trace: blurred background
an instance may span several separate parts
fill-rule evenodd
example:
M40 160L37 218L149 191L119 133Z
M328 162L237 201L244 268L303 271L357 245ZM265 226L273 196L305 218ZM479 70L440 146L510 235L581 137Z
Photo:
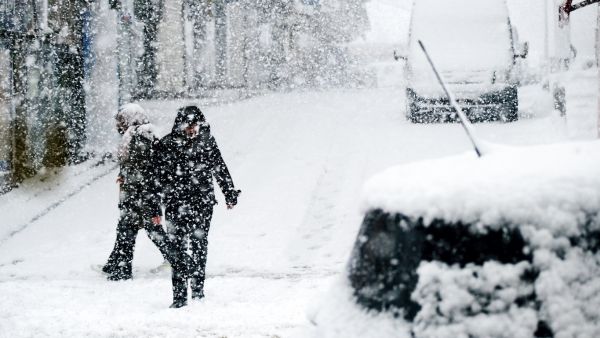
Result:
M243 99L269 91L286 91L340 87L354 88L400 86L403 65L393 59L393 52L406 50L412 0L97 0L0 0L0 187L4 191L43 168L81 162L92 156L103 156L114 149L113 116L120 104L142 100L165 100L181 98L214 98L215 102ZM520 40L529 42L529 55L521 71L522 83L526 85L537 84L530 91L552 87L557 75L568 69L555 70L567 49L570 71L584 71L597 67L597 6L573 14L569 29L569 42L561 41L557 11L560 0L508 0L511 20Z

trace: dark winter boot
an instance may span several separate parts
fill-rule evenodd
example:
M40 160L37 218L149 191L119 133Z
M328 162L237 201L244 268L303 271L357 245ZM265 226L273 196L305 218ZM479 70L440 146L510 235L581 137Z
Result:
M118 273L112 273L114 274L110 274L107 278L107 280L114 281L119 281L128 280L132 278L132 276L130 275Z
M201 290L192 290L192 296L191 296L193 300L200 300L204 298L204 292Z
M171 308L180 308L186 306L187 306L187 300L174 300L172 304L168 307Z
M102 272L108 275L110 275L114 273L118 269L113 265L108 263L104 265L101 270L102 270Z
M204 294L203 289L204 284L203 279L199 278L195 278L193 277L190 282L191 286L191 295L193 300L199 300L203 298L204 298Z
M169 307L174 308L179 308L183 306L187 305L187 278L183 277L179 273L174 273L172 278L173 300L173 304Z
M122 263L117 267L109 273L108 280L115 281L128 280L132 278L132 268L131 264Z

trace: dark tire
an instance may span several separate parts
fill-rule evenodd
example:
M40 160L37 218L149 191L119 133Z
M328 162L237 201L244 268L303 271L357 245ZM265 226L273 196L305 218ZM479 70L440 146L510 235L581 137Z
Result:
M440 118L435 115L433 108L429 110L425 110L419 107L418 103L423 103L423 99L418 96L412 89L407 88L406 94L407 106L406 116L407 120L414 124L427 124L436 122L440 122Z
M411 102L407 106L407 112L406 116L407 120L414 124L421 123L422 123L422 119L417 111L416 106L415 104Z
M514 122L518 120L518 92L516 87L509 87L505 92L502 98L502 106L500 114L499 119L504 122Z
M418 115L418 111L417 106L415 102L415 96L414 92L410 89L407 89L406 94L406 116L407 120L414 124L419 123L421 122Z

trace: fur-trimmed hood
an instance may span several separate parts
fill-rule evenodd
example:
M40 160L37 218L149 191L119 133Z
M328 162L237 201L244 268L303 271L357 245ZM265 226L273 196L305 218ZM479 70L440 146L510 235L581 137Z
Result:
M129 145L132 139L137 135L144 137L151 141L157 140L157 135L156 128L149 121L149 119L142 107L136 104L131 103L122 106L115 117L116 120L121 122L127 128L123 135L122 140L119 146L117 155L120 162L127 160L129 156Z
M150 123L147 115L144 109L139 105L134 103L130 103L124 105L120 107L118 112L115 116L116 121L122 121L123 124L128 128L132 126L136 126Z

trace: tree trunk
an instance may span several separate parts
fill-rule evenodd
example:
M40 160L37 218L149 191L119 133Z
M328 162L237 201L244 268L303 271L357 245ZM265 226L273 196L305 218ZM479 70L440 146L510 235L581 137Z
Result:
M596 58L598 70L598 81L597 81L599 86L598 99L598 117L597 124L598 136L600 139L600 3L598 6L597 20L596 37Z
M138 80L139 86L138 93L135 94L142 98L149 98L152 96L158 75L158 71L156 63L158 27L162 18L163 10L163 1L137 0L134 4L134 10L136 18L144 24L143 31L143 41L144 51L138 62L139 66Z
M133 38L132 38L130 13L119 12L119 17L117 43L117 57L118 61L117 66L117 71L119 82L119 106L131 102L133 89L133 80L134 76L132 67L131 52Z
M192 21L193 53L190 62L192 74L192 83L191 85L194 90L199 90L201 87L209 85L204 77L204 71L200 69L201 61L200 59L203 52L205 51L207 43L207 23L212 15L212 2L204 0L200 1L188 1L189 15L188 19Z
M84 77L84 40L83 33L86 13L89 5L87 1L65 1L53 0L48 2L49 13L48 18L50 27L55 33L62 32L64 34L56 34L54 38L54 48L56 52L56 69L58 100L58 106L52 119L65 126L68 134L66 135L69 163L77 163L85 159L83 152L86 141L86 126L87 122L85 102ZM54 131L49 131L49 136L63 129L57 125ZM57 142L63 137L61 136Z
M215 29L215 38L216 60L216 74L217 86L221 87L225 85L225 79L227 71L226 69L227 47L227 25L226 21L227 19L225 10L226 6L225 0L216 0L214 3Z
M16 37L14 41L11 51L12 68L13 76L13 99L15 107L15 117L11 124L13 140L13 154L12 173L14 182L20 182L26 178L30 177L34 174L34 170L31 159L27 121L26 88L27 81L25 68L26 56L26 41L21 37Z

